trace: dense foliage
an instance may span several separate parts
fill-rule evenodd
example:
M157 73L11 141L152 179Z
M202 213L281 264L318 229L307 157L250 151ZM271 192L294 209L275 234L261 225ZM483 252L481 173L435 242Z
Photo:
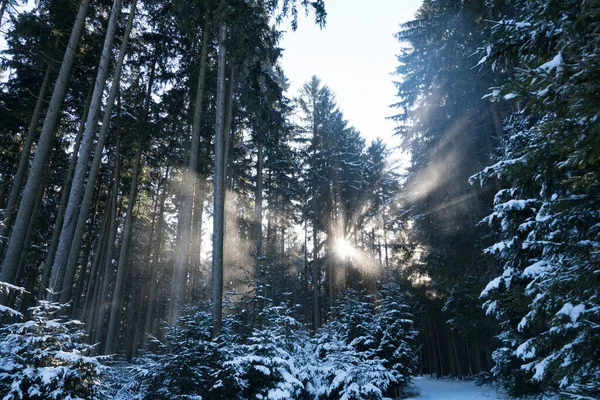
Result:
M95 354L116 354L136 363L137 378L122 389L137 398L378 398L399 396L414 374L494 376L516 395L552 392L575 398L600 397L600 292L599 53L600 5L598 0L424 0L414 19L399 26L397 140L411 160L402 176L390 162L391 151L380 138L367 143L337 105L334 91L314 76L296 93L287 95L288 81L280 65L280 40L287 26L297 29L299 11L308 13L321 28L327 18L323 0L215 0L164 2L149 0L40 0L23 12L13 0L0 0L0 22L3 44L0 79L0 386L6 398L102 398L104 370Z
M598 37L600 8L598 3L558 2L533 2L513 2L521 11L518 15L508 16L495 23L483 61L487 67L500 69L508 75L491 94L493 101L515 101L515 111L507 116L505 126L507 138L497 163L485 169L478 177L482 179L500 179L511 186L496 193L493 213L485 220L498 229L498 241L487 250L494 254L502 267L502 274L489 283L484 293L487 312L495 316L501 324L503 346L495 352L495 372L506 379L516 394L536 389L561 391L566 394L596 397L600 396L599 333L600 312L598 271L600 244L599 162L600 148L598 119L600 112L597 94L599 71Z
M168 329L164 345L140 367L136 380L141 380L138 395L146 399L187 398L209 394L219 398L260 399L301 399L307 396L320 399L381 399L388 395L399 396L408 383L416 367L416 334L412 317L396 285L388 284L382 292L382 296L375 304L372 297L363 292L349 290L340 295L328 322L313 338L292 315L292 309L285 303L275 306L270 303L258 312L252 329L248 332L246 323L240 325L240 319L247 317L241 314L231 314L226 318L221 338L210 341L211 321L207 312L196 311L183 315L176 326Z
M599 152L598 49L599 5L597 1L479 1L455 2L433 0L424 2L415 21L405 24L398 37L409 45L400 58L399 108L400 135L413 160L407 183L409 216L414 225L408 236L418 254L407 252L415 265L414 269L428 280L421 295L442 296L448 326L463 337L475 332L499 332L492 358L494 376L506 384L514 395L556 392L571 398L595 398L599 396L599 281L598 162ZM435 363L424 357L428 370L444 371L443 363L456 358L448 348L450 356ZM498 323L497 328L481 315L465 309L483 303L484 311ZM435 232L445 226L444 217L451 223L451 234ZM440 183L439 166L453 166ZM458 242L450 241L455 232L462 237ZM469 173L472 189L465 187ZM435 305L426 312L437 313Z
M24 322L9 324L0 329L0 391L6 399L100 399L105 398L105 389L102 384L103 379L108 372L106 367L102 365L100 357L92 356L95 347L85 343L86 334L79 321L66 319L58 315L63 308L60 304L41 301L39 305L31 309L31 319Z

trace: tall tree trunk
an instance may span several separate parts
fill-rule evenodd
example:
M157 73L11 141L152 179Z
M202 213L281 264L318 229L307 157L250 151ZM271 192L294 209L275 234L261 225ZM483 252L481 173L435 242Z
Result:
M204 182L200 182L196 188L196 192L194 200L193 225L192 228L193 235L192 244L192 252L190 260L190 264L192 269L190 291L189 295L191 300L192 292L199 287L201 278L201 262L202 240L203 218L205 193Z
M152 323L152 315L154 311L154 306L156 301L158 284L158 277L157 277L162 245L165 206L166 198L166 183L169 177L169 168L167 168L163 182L163 189L160 195L160 201L158 217L157 234L156 246L155 246L151 264L150 285L150 289L148 295L148 300L146 310L144 328L144 338L143 342L144 348L147 348L147 344L148 334L150 334Z
M93 244L93 240L94 222L96 218L98 203L98 191L96 191L96 200L94 201L95 205L88 225L87 240L81 259L81 264L79 268L79 272L77 284L75 286L72 305L72 318L77 319L80 314L79 309L79 305L81 301L81 297L84 291L84 283L88 273L88 269L87 267ZM92 265L90 265L89 273L90 273L88 280L91 279Z
M72 180L74 174L77 157L85 125L85 120L87 117L91 100L93 85L90 85L90 89L87 96L86 103L83 110L82 117L75 141L73 152L70 161L67 175L61 191L61 198L50 244L44 267L43 273L38 295L40 299L45 298L47 288L57 248L64 217L64 214L70 191Z
M135 329L131 345L127 357L130 360L137 356L137 352L140 342L140 336L144 334L143 330L145 327L145 312L143 304L148 304L152 293L145 291L137 297L143 301L136 301L136 312ZM160 192L163 181L162 176L159 174L158 179L157 187L153 197L152 216L150 231L150 235L147 246L145 251L144 266L148 266L151 265L152 254L155 244L155 237L157 217L157 213L161 197ZM143 276L145 272L141 272L142 279L151 279L155 276L150 268L147 276Z
M386 216L384 211L382 218L383 222L384 247L385 254L384 277L387 278L391 278L389 274L390 269L389 268L389 260L388 241L387 220Z
M189 254L191 239L191 225L195 190L197 185L197 168L203 105L207 57L210 32L210 20L208 10L205 16L199 70L192 128L192 135L187 172L183 176L184 197L181 221L183 225L180 230L178 251L174 265L174 271L171 286L171 300L169 306L169 321L172 325L178 317L178 304L185 303L186 283L186 273L189 260Z
M224 135L224 146L223 169L223 184L225 192L223 199L223 206L225 206L227 186L227 172L229 160L229 156L231 137L232 123L233 94L235 73L236 69L234 65L230 67L230 72L226 87L225 110L223 129Z
M222 319L223 266L224 211L225 186L224 188L225 173L224 169L225 147L224 117L225 111L225 86L226 52L225 43L227 32L227 27L223 21L220 26L219 33L218 74L217 88L216 111L215 150L214 204L213 223L212 277L212 297L213 337L217 336L221 333Z
M29 248L32 239L37 218L42 205L42 203L45 191L45 185L48 173L46 172L43 178L36 197L36 201L34 209L32 213L32 220L29 225L25 241L25 247ZM15 280L20 287L21 285L21 281L25 270L25 266L29 252L22 252ZM24 303L20 311L25 314L27 310L27 307ZM14 305L14 291L10 303L9 301L9 306ZM29 287L25 287L29 294L33 292L33 288Z
M104 218L103 217L98 237L98 241L96 244L96 249L93 257L90 274L86 287L84 303L81 315L83 321L90 313L89 307L94 289L97 285L99 279L98 275L98 267L103 254L105 254L106 246L108 239L108 227L110 219L112 207L112 195L108 201Z
M107 335L105 343L105 353L108 354L112 352L114 348L115 339L118 332L118 317L122 301L122 293L125 269L128 261L129 249L131 239L133 215L133 208L135 203L143 145L143 138L139 138L138 142L138 146L129 196L125 222L123 229L123 237L120 250L117 272L113 291L112 302Z
M50 291L56 293L61 292L59 296L49 294L48 299L59 298L63 304L70 299L71 288L74 274L74 267L67 270L67 263L76 226L78 213L81 207L82 195L88 170L88 163L97 127L99 113L102 102L102 96L105 87L109 64L112 54L112 47L118 23L118 17L121 11L121 0L113 0L111 12L99 64L89 111L86 120L86 125L83 135L79 154L67 205L56 254L49 283ZM118 85L118 81L113 84Z
M320 274L318 262L318 232L315 221L313 224L313 267L312 271L313 289L313 333L315 333L320 326L320 298L319 294L320 290ZM314 200L315 206L316 204L316 200Z
M47 167L48 156L51 149L54 129L58 118L61 105L63 100L71 69L83 27L90 0L82 0L78 12L63 59L53 92L46 114L29 174L5 253L2 269L0 273L0 281L13 283L24 242L33 209L35 205L35 200L44 171Z
M62 286L66 289L62 291L61 302L65 302L69 300L69 292L68 288L72 285L74 274L77 264L82 240L91 205L97 177L99 172L103 155L104 145L109 128L116 96L119 92L120 86L120 78L124 59L127 53L129 37L132 29L137 4L137 0L133 0L126 25L116 65L113 74L111 87L104 112L102 124L90 170L87 181L85 185L85 190L79 211L71 242L68 249L65 274ZM153 74L154 68L150 73Z
M257 260L260 260L262 253L262 228L263 210L262 206L263 198L263 150L262 135L259 133L257 140L257 160L256 167L257 171L256 178L255 203L254 218L254 232Z
M4 252L6 241L3 239L8 236L12 222L15 213L15 209L22 187L28 165L32 146L35 139L40 117L42 113L42 109L53 69L52 64L49 64L46 70L42 84L40 88L35 107L22 150L17 170L13 179L11 190L9 197L8 203L4 212L3 224L0 228L0 259Z
M115 247L115 243L118 225L118 214L117 212L119 208L118 199L120 180L120 141L119 126L117 126L116 133L116 143L114 175L112 194L112 201L111 220L109 232L108 247L104 263L101 284L101 290L97 290L98 300L93 302L92 308L95 314L91 319L94 323L94 332L93 343L100 343L102 338L104 322L107 307L109 300L110 278L112 270L112 263Z

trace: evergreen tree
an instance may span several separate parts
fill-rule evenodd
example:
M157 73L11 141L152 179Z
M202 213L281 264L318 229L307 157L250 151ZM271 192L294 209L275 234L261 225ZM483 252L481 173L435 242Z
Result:
M488 212L491 206L490 187L473 187L468 184L469 177L487 165L504 133L495 122L500 117L498 108L481 99L495 80L494 73L475 67L471 56L482 46L487 31L484 20L494 15L501 2L426 0L418 11L415 20L403 24L397 37L403 44L396 73L402 78L397 84L399 102L395 105L400 111L394 118L398 123L397 133L403 149L410 153L411 161L402 190L402 199L394 218L402 226L405 236L401 240L401 256L408 267L406 275L407 282L415 282L411 291L417 296L424 312L422 364L423 371L457 375L489 369L492 361L487 358L491 351L490 334L480 338L475 332L490 332L492 328L480 309L479 288L484 286L494 266L490 258L481 253L488 240L485 229L477 224ZM462 319L461 315L471 314L476 310L474 319Z
M598 254L599 221L598 166L599 157L597 93L599 64L597 28L600 7L597 2L509 1L509 9L518 12L506 15L493 25L493 33L483 51L482 63L502 72L506 79L491 93L492 101L511 101L514 111L505 121L507 138L499 161L475 177L483 180L499 178L508 186L496 194L494 212L485 220L498 230L497 242L487 250L494 254L502 267L501 274L490 282L482 294L487 299L486 310L497 318L502 328L500 338L504 345L493 354L496 364L494 372L505 380L514 393L545 390L557 391L573 397L584 396L594 398L600 395L598 340L599 307Z
M41 300L39 305L31 308L31 320L7 325L0 329L0 356L3 361L0 367L0 388L6 399L73 399L106 398L105 390L102 381L108 370L100 363L101 357L90 356L95 348L84 341L86 336L81 322L58 316L63 306Z
M164 338L157 353L151 356L140 369L139 378L141 382L141 391L143 399L162 399L187 398L209 392L216 381L215 372L219 355L217 342L211 340L211 331L212 325L210 315L204 311L196 310L182 313L176 325L167 328Z

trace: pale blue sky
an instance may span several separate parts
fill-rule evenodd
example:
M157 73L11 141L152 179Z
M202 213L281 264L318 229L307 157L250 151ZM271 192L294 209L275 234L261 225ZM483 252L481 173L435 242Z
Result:
M385 119L396 112L388 106L397 101L395 97L396 92L392 81L399 79L390 75L397 66L396 56L400 51L400 44L393 35L399 30L399 24L413 19L416 11L423 0L325 0L327 14L327 26L321 31L314 23L314 19L301 18L297 32L287 31L281 42L281 47L285 49L281 63L291 85L287 95L292 97L297 95L299 88L315 74L336 93L337 102L345 117L368 140L381 137L391 146L397 145L398 140L392 137L394 122Z

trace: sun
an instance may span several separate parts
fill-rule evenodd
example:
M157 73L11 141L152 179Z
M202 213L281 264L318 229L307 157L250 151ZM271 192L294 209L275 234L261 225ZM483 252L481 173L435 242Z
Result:
M349 259L353 258L356 252L354 248L346 239L342 237L335 238L334 247L334 251L337 257L343 260Z

